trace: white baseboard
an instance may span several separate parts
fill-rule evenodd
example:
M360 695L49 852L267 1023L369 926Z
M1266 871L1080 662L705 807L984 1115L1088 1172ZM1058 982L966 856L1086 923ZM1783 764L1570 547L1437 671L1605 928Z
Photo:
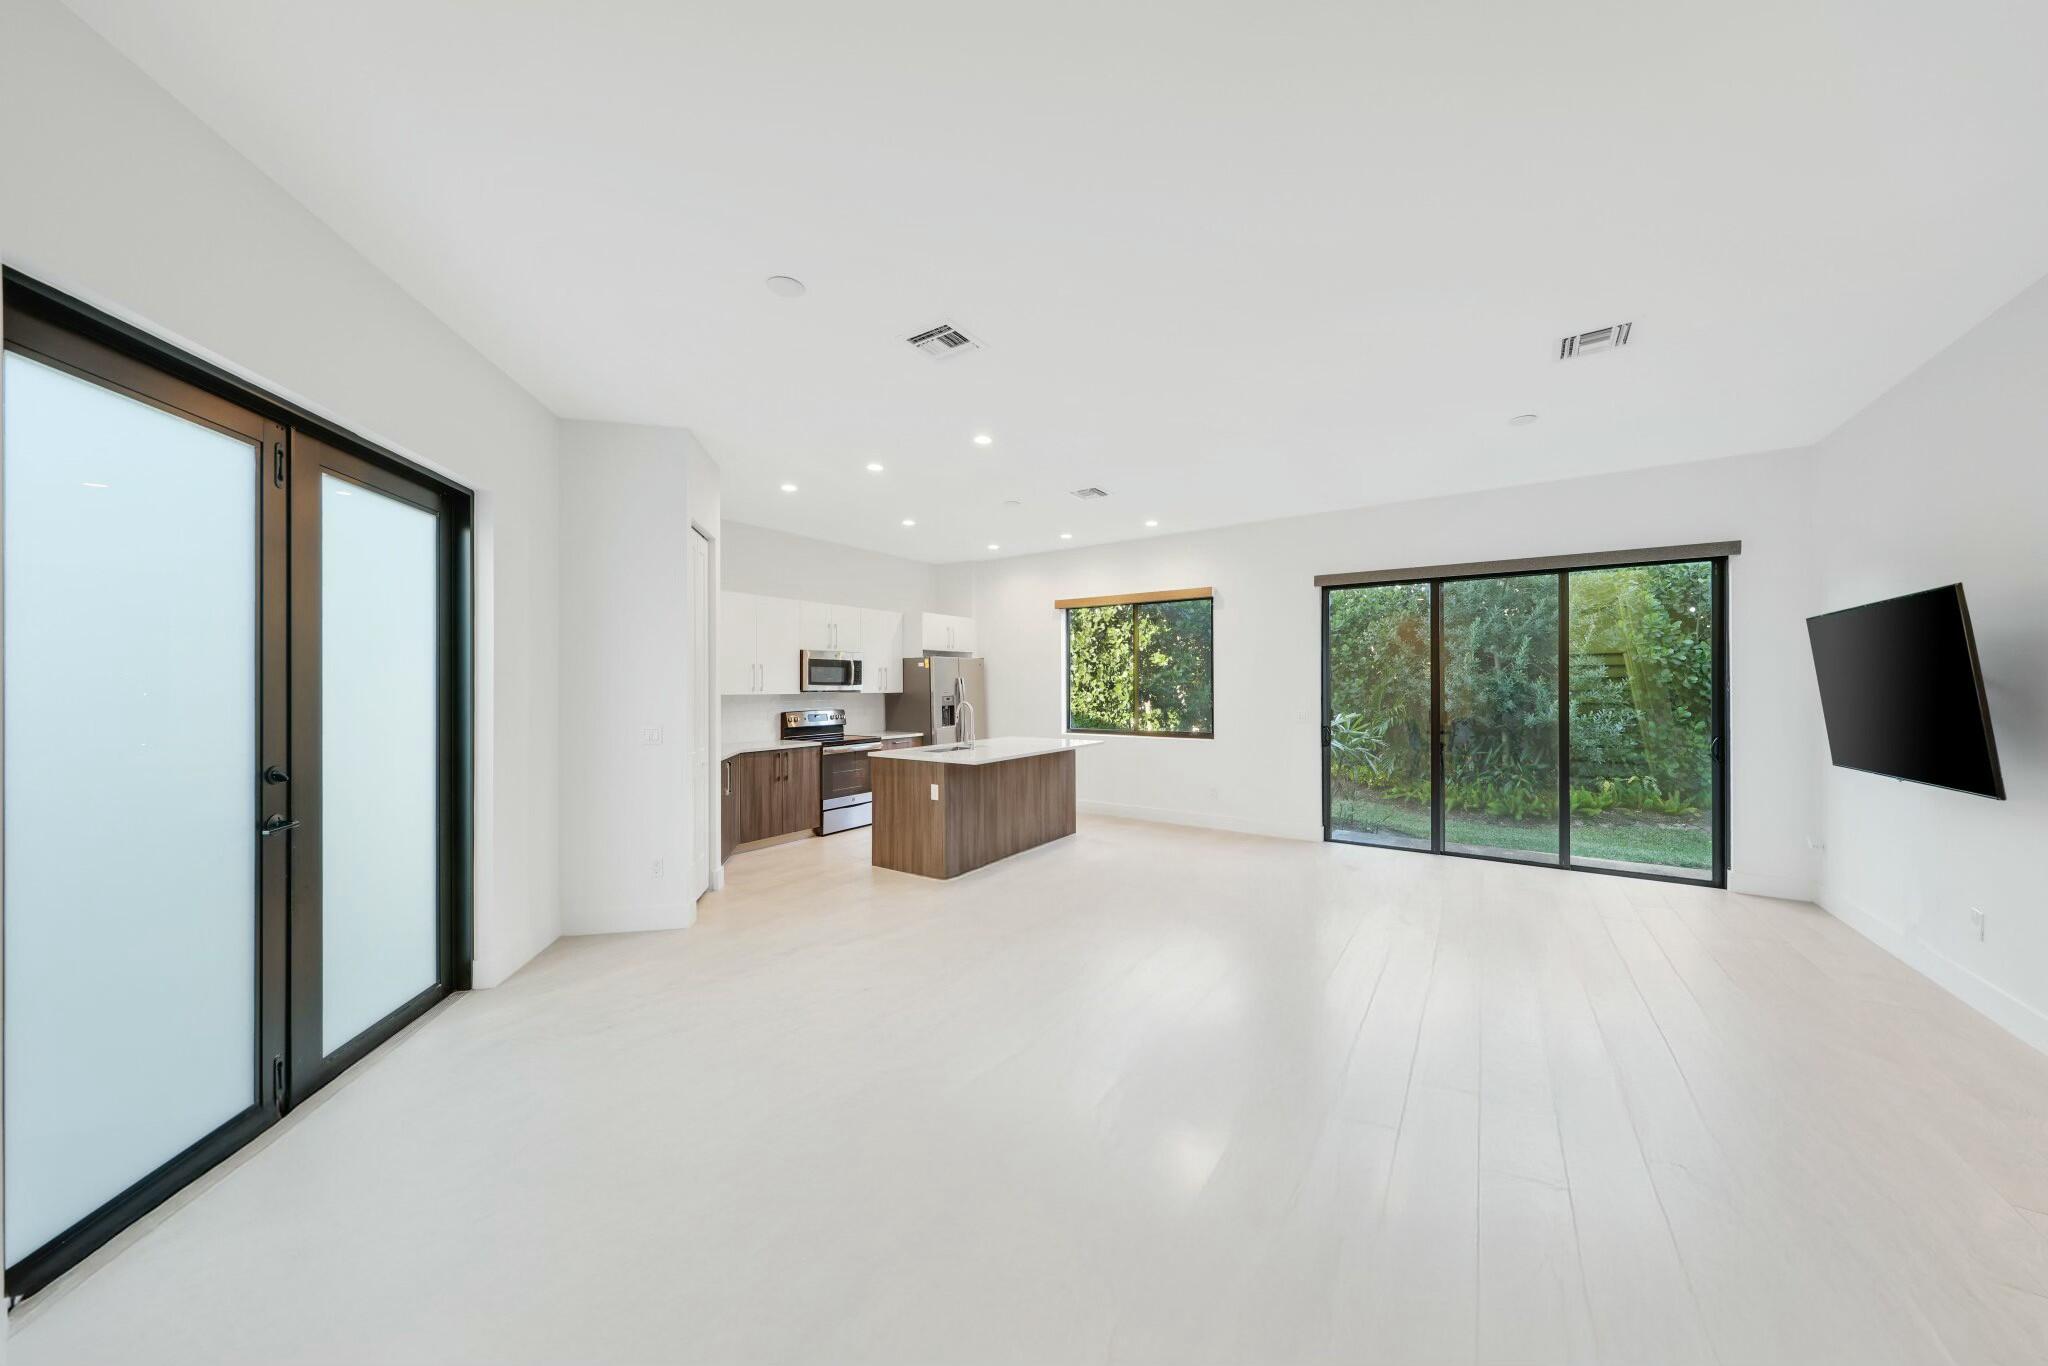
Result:
M1912 934L1904 927L1841 899L1820 900L1823 909L2012 1034L2041 1051L2048 1052L2048 1013L2016 996Z
M1728 873L1728 889L1742 894L1805 902L1816 902L1818 890L1811 882L1790 877L1744 873L1731 868Z
M630 907L615 907L585 911L565 907L562 937L688 929L698 919L695 901L679 906L673 905Z
M1244 821L1203 812L1079 800L1076 808L1082 814L1110 816L1160 823L1298 840L1321 840L1321 828L1304 830L1276 822Z

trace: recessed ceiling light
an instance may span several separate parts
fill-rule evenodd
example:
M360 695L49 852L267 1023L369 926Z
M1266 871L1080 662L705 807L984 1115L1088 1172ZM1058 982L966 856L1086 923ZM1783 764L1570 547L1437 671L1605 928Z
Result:
M1000 545L996 543L989 543L986 548L990 551L996 551L1000 550Z
M1059 539L1064 540L1068 540L1072 539L1072 533L1063 533L1059 533Z
M1157 519L1147 519L1144 524L1148 528L1156 528L1159 524Z
M912 518L903 518L900 524L905 527L912 527L916 526L916 521Z
M868 462L865 467L868 472L875 473L883 472L884 466L878 462Z
M1538 419L1538 414L1528 413L1515 416L1508 420L1510 426L1526 426L1535 423Z
M767 278L765 284L769 291L779 297L788 298L800 297L806 293L806 286L798 279L785 275L775 275Z
M786 494L794 493L798 491L798 487L795 483L785 482L780 485L780 490Z
M111 486L108 483L91 481L83 481L83 487L97 489L105 489Z
M972 439L974 444L985 447L991 445L993 440L992 436L987 433L976 433Z

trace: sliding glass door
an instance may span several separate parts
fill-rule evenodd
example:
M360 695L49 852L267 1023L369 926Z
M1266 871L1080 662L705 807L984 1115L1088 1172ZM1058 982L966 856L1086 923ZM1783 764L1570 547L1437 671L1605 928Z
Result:
M1725 559L1717 557L1327 586L1325 590L1324 768L1327 839L1719 884L1725 879L1725 776L1722 764Z
M1575 865L1711 881L1715 876L1717 614L1716 565L1696 561L1585 570L1569 574L1571 847Z
M1428 583L1406 583L1333 590L1327 602L1326 672L1330 726L1325 758L1329 821L1333 839L1417 849L1432 848L1432 691L1433 591Z
M1559 700L1557 581L1555 574L1456 580L1444 583L1440 645L1443 848L1450 852L1495 856L1533 862L1556 862L1560 857L1558 763Z
M9 1295L33 1293L466 980L467 746L467 495L336 435L96 315L9 277L5 313L4 630L5 1164L4 1243Z

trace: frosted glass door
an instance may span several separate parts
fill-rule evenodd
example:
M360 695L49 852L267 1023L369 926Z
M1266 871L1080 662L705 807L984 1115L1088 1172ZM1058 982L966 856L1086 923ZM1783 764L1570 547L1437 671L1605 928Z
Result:
M439 530L434 512L325 471L320 475L320 797L321 1053L330 1055L439 980L440 899L439 882Z
M5 357L5 1253L11 1268L258 1102L260 460L259 445L11 351Z

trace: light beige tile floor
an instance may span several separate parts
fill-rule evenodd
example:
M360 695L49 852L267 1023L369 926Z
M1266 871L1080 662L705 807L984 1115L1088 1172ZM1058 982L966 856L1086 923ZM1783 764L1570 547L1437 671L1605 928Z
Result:
M265 1149L22 1324L8 1344L14 1366L111 1362L1619 1362L2042 1363L2048 1352L2048 1062L1813 907L1639 881L1093 819L1074 837L947 885L869 869L864 833L740 855L693 931L564 941L502 988L461 998Z

